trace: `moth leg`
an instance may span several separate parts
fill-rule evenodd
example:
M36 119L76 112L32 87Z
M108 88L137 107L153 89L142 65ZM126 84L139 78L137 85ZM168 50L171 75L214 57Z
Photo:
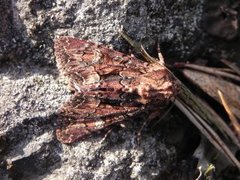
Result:
M106 139L115 127L109 127L108 131L107 131L102 139L99 143L102 144ZM126 128L125 124L123 123L119 123L119 126L122 128Z
M99 144L102 144L106 139L112 131L113 129L114 128L109 128L107 132L106 132L104 136L99 142Z
M110 128L106 131L108 132L105 132L105 134L103 138L102 137L102 141L101 139L99 143L102 144L113 130L115 127L108 127ZM126 127L123 123L119 123L119 125L120 127L125 128Z
M156 120L152 125L151 123L151 127L154 127L155 126L168 115L173 108L174 107L174 103L171 103L170 107L168 107L164 113L157 119L159 120Z
M118 124L121 126L119 127L126 128L125 124L123 123Z
M159 111L155 111L153 112L152 112L144 122L141 127L138 131L137 134L137 144L140 144L141 133L144 127L148 125L150 122L158 117L160 113Z

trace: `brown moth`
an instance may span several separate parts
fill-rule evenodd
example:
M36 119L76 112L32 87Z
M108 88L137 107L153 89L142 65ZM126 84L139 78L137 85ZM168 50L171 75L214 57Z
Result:
M63 143L72 143L81 140L85 137L95 132L108 127L113 124L119 123L140 115L146 118L152 118L161 113L161 107L166 106L170 99L176 95L176 83L163 65L156 63L145 62L138 59L113 50L100 45L70 37L60 37L54 44L57 66L61 73L68 78L68 83L70 88L74 93L70 99L59 109L58 119L61 125L56 131L57 139Z

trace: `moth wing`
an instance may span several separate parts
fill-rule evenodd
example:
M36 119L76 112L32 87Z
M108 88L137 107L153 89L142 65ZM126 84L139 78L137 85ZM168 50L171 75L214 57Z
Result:
M120 103L114 105L110 102L104 102L100 99L95 97L83 97L76 95L67 102L64 105L60 110L58 120L60 120L60 127L56 130L57 139L63 143L67 143L67 144L75 142L82 139L87 136L91 135L91 134L107 127L114 124L121 122L126 119L141 113L143 107L132 106L130 105L121 106Z
M57 138L64 143L71 143L81 139L95 132L122 121L143 111L153 111L148 108L165 104L165 100L173 94L171 90L172 84L168 82L164 83L168 76L166 76L166 69L162 66L158 64L150 64L124 54L93 43L70 37L61 37L55 41L55 54L58 67L62 74L68 77L70 87L76 94L60 109L59 118L61 121L61 126L57 131ZM151 105L153 100L157 103Z
M147 66L148 64L134 57L126 55L120 52L115 51L106 47L72 37L67 37L63 36L56 40L55 41L54 46L57 65L59 69L63 75L67 76L69 80L69 85L72 90L79 92L81 88L81 86L85 85L94 84L105 78L117 76L121 74L121 77L136 77L141 74L146 72Z

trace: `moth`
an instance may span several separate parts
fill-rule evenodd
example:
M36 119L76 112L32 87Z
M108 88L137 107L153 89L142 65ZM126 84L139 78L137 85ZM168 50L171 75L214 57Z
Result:
M57 65L59 70L68 80L68 86L73 93L69 100L63 104L58 113L58 119L60 125L56 132L57 139L61 142L67 144L79 141L97 131L108 128L112 125L141 116L148 119L151 119L162 113L163 109L176 94L176 82L169 74L166 68L158 62L146 62L125 54L113 50L100 45L75 38L63 36L55 40L54 46Z

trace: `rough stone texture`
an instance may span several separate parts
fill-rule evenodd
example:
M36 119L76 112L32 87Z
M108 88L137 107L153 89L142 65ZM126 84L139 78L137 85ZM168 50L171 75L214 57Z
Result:
M55 113L58 108L69 96L64 77L60 76L54 62L53 48L53 39L60 35L69 35L110 45L119 50L127 52L126 43L118 38L118 30L122 25L133 38L142 42L146 48L155 51L158 39L162 46L163 53L170 57L173 52L175 57L190 58L195 51L200 30L198 26L202 13L203 1L139 0L135 1L113 0L109 1L103 0L96 1L92 0L81 1L75 0L28 0L8 1L0 1L0 7L3 19L4 29L0 29L1 47L0 47L2 59L0 69L0 160L0 179L127 179L151 179L160 177L167 172L176 172L177 155L175 149L164 145L164 139L160 140L158 135L143 134L141 145L137 146L134 142L134 134L141 125L136 122L126 128L115 131L102 143L98 142L103 138L103 134L97 135L79 143L69 146L63 145L56 141L54 134L56 117ZM182 176L187 177L190 171L186 170L185 174L178 169Z
M0 17L1 15L0 22L1 25L0 30L0 60L10 55L12 49L16 48L16 47L18 43L17 42L18 38L20 37L19 34L15 37L14 35L17 34L17 28L15 25L14 16L16 12L13 7L12 1L6 0L2 0L0 6Z

